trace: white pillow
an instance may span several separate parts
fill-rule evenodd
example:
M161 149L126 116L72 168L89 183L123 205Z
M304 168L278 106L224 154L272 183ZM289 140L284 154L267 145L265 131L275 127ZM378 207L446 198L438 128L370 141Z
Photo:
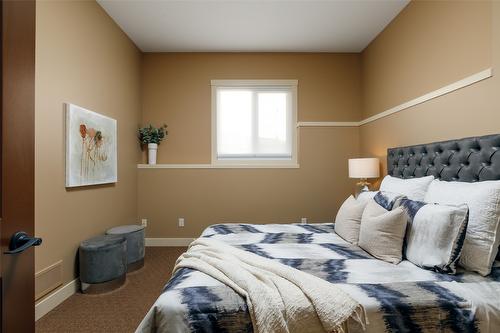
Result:
M357 244L358 242L361 219L364 209L369 200L363 200L355 199L352 195L346 199L340 208L337 214L335 221L334 230L336 234L337 234L345 240L353 244Z
M487 275L490 273L492 264L498 251L500 240L498 228L500 223L500 181L486 181L474 183L458 182L448 182L436 180L431 183L425 198L425 202L430 202L444 204L455 204L453 205L466 204L469 206L469 218L463 250L459 261L460 265L469 270L475 271L483 275Z
M417 178L405 179L394 177L386 175L383 180L380 187L380 191L397 193L405 196L412 200L423 201L428 188L430 184L434 179L434 176L429 176Z

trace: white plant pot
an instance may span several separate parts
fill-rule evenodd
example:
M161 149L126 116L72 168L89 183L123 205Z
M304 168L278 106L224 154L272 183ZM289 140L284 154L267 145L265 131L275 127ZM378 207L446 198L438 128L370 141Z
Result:
M148 144L148 164L153 165L155 165L157 160L157 154L158 144L153 143L149 143L151 144Z

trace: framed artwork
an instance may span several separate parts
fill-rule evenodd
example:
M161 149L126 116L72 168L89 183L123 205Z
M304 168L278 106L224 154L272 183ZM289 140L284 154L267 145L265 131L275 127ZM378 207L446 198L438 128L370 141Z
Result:
M117 182L117 124L116 120L78 106L73 104L66 104L66 187L72 187L112 183Z

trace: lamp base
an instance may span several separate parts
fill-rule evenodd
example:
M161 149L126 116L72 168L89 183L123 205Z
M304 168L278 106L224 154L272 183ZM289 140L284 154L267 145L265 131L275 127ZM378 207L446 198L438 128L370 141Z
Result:
M370 185L366 178L363 178L357 183L356 184L355 192L354 195L356 199L358 197L360 193L370 191L369 187Z

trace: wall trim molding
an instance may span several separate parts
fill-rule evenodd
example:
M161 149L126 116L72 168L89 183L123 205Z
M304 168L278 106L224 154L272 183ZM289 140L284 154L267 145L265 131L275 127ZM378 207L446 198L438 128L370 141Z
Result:
M145 241L145 245L148 247L176 247L187 246L195 239L193 238L146 238Z
M324 121L326 122L297 122L297 127L358 127L360 124L360 122L328 122Z
M439 97L457 90L468 86L493 76L493 68L488 68L486 69L443 87L418 97L387 110L372 116L363 120L359 122L360 126L364 125L377 120L409 108L423 103L433 99Z
M138 164L137 167L139 169L274 169L278 168L283 169L295 169L300 168L300 164L270 164L266 165L238 164L226 164L228 165L220 164L157 164L153 165L145 164Z
M78 291L79 287L79 278L76 278L50 294L35 304L35 322L41 318L49 312L67 299Z
M298 122L296 127L356 127L361 126L385 117L412 107L426 102L433 99L447 94L489 78L493 76L493 68L488 68L486 69L433 91L396 106L367 118L357 122Z

